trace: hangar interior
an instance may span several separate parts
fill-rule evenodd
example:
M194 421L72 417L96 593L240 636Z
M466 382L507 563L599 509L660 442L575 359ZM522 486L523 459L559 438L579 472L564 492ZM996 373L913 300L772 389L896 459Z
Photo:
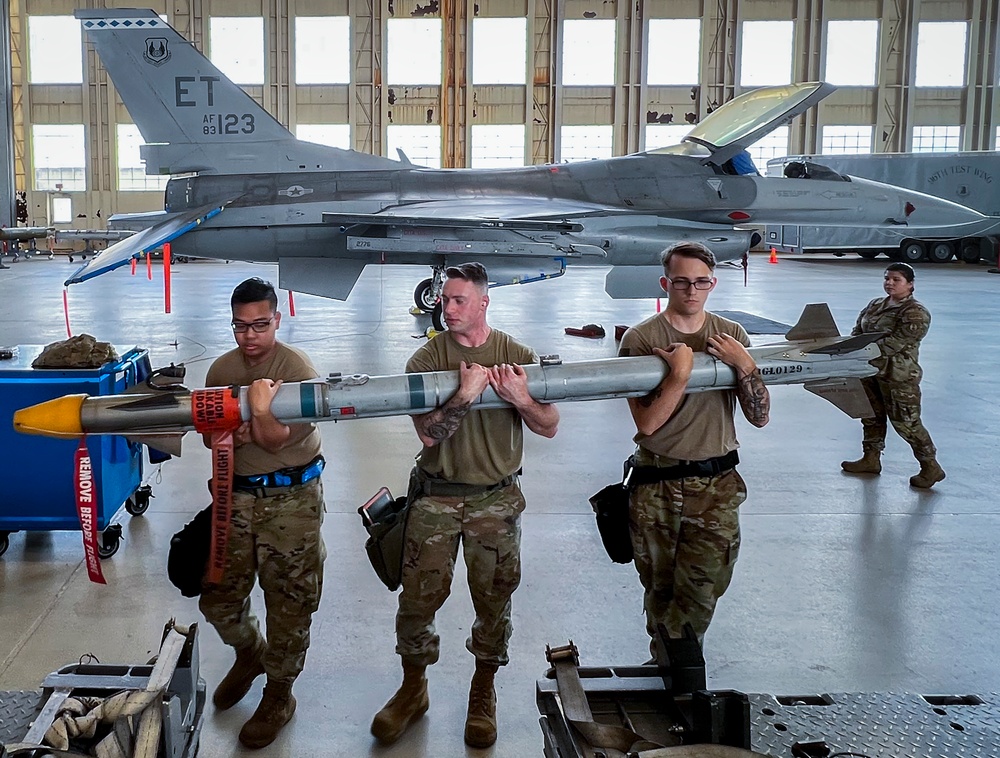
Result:
M674 143L714 108L755 86L824 80L841 88L817 107L750 150L762 172L767 159L788 154L997 149L1000 109L997 99L1000 12L991 0L827 0L591 2L587 0L376 2L183 0L148 4L300 138L395 158L400 147L415 164L442 167L516 166L623 155ZM165 177L145 177L138 149L142 139L71 12L79 5L71 0L9 0L12 122L8 147L14 189L26 191L27 225L101 229L110 214L159 208ZM86 7L129 7L99 1Z
M759 84L829 78L830 59L870 48L869 80L850 82L755 153L757 162L784 153L995 149L998 145L997 60L1000 20L992 0L928 2L514 2L453 3L205 2L151 3L210 56L213 32L249 51L259 40L258 81L246 90L295 133L391 157L398 146L415 162L444 167L522 165L629 153L679 138L673 128L696 122L718 104ZM919 266L916 293L935 319L922 348L924 416L949 477L929 492L906 485L917 467L904 443L890 433L881 477L848 476L838 464L860 451L860 425L797 386L773 388L772 422L760 431L739 420L741 467L750 495L742 510L743 543L734 579L704 640L709 687L796 696L857 692L976 696L995 721L1000 657L996 651L998 476L990 447L1000 419L993 397L997 279L976 266ZM639 583L633 567L612 564L604 554L587 497L619 476L635 430L623 400L561 404L561 431L552 441L525 435L522 583L515 595L511 664L498 675L499 739L484 752L463 745L462 730L473 663L463 644L474 616L462 569L437 620L443 656L430 672L431 710L392 747L378 746L367 732L372 716L400 683L392 629L397 602L370 570L356 508L382 485L399 493L419 446L408 418L322 424L327 459L324 594L304 672L297 682L298 714L263 754L352 756L541 755L534 686L546 665L544 647L574 640L586 665L635 665L648 657ZM144 468L155 497L143 516L122 515L123 547L103 564L108 586L89 583L77 531L15 532L0 562L0 691L33 690L48 672L89 655L101 663L147 661L168 618L201 622L201 671L211 691L230 665L232 655L163 571L170 537L208 503L209 453L189 434L183 457ZM27 223L71 225L99 229L111 212L147 211L161 206L161 178L141 175L131 120L86 41L50 45L41 54L68 71L80 51L79 81L32 81L32 19L71 15L75 2L10 0L13 188L27 192ZM75 265L60 257L29 259L0 272L0 344L37 346L85 331L116 345L146 347L155 366L184 361L190 387L201 386L210 361L232 347L228 294L246 276L276 279L274 266L198 261L174 270L172 313L164 314L158 265L151 280L122 271L70 289L65 324L60 285ZM347 303L300 295L278 336L308 352L320 372L397 374L423 338L428 318L407 314L416 268L370 267ZM635 324L655 311L653 300L611 301L602 290L602 270L574 269L558 280L493 291L489 321L542 352L577 360L615 355L612 324ZM783 257L776 266L754 256L748 273L723 265L708 307L794 324L806 302L827 302L845 333L867 301L879 295L883 266L878 261ZM524 39L523 79L476 82L476 35L505 39L511 27ZM313 55L334 55L308 32L310 26L351 40L343 81L302 81L297 40L312 39ZM243 755L235 735L261 695L260 680L242 704L222 714L206 708L200 756ZM994 756L989 731L953 711L942 716L951 738L981 741L960 754ZM611 77L579 81L566 60L579 52L610 62ZM401 63L389 57L394 34L438 42ZM873 719L866 727L886 737L880 755L905 755L892 739L900 726ZM437 82L404 81L421 58L440 59ZM609 336L592 340L566 335L564 327L601 322ZM64 463L31 460L17 476L45 478ZM675 67L674 54L692 49L697 65ZM37 136L57 146L46 160L39 155ZM788 62L752 76L756 62ZM780 339L780 334L758 333L753 344ZM13 441L1 454L18 461ZM959 50L957 69L944 59ZM69 166L50 156L76 156Z

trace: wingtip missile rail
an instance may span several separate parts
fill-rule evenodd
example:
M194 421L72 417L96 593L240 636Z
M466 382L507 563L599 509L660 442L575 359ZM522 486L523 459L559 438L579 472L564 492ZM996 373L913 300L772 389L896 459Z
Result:
M140 384L136 392L111 396L69 395L16 411L13 425L18 432L58 437L78 437L88 434L120 434L168 452L163 440L192 431L204 433L233 429L250 417L246 386L189 390L175 386L143 392ZM874 342L880 335L845 337L830 332L831 318L825 305L807 317L811 305L789 334L803 339L749 348L766 385L802 384L856 418L870 412L857 380L877 372L869 362L880 354ZM326 380L282 384L272 402L272 412L281 422L297 423L422 414L446 402L460 386L457 370L384 376L333 374ZM564 363L556 356L545 356L538 365L525 366L529 393L543 403L643 396L661 383L670 368L657 356L624 357ZM734 370L706 353L697 353L687 392L709 391L734 387L738 381ZM480 409L504 407L508 405L489 387L473 404Z

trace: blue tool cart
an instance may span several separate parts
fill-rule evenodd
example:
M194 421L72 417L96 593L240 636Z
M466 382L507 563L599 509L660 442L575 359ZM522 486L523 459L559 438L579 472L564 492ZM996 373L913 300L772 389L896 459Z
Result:
M79 441L20 434L13 430L12 418L16 410L69 394L108 395L119 393L145 380L151 372L147 349L118 349L121 359L94 369L33 369L31 364L44 348L39 345L23 345L0 355L0 479L4 484L0 499L0 556L8 549L10 533L17 531L79 530L73 478L74 453ZM139 515L147 510L151 493L150 488L142 485L142 445L129 442L122 436L90 436L88 442L97 490L97 527L102 533L98 544L100 557L107 558L117 552L122 534L121 526L111 522L122 506L132 515Z

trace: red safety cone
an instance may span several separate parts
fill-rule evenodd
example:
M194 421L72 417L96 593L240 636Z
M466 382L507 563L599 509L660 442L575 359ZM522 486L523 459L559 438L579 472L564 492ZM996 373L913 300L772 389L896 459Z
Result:
M769 260L769 264L775 264L779 263L776 250L773 246L771 249Z

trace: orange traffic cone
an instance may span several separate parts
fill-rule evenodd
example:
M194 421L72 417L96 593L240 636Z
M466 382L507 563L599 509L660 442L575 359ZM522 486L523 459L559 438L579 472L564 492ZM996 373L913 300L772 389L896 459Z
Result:
M769 264L778 264L778 259L776 249L772 246L769 259Z

